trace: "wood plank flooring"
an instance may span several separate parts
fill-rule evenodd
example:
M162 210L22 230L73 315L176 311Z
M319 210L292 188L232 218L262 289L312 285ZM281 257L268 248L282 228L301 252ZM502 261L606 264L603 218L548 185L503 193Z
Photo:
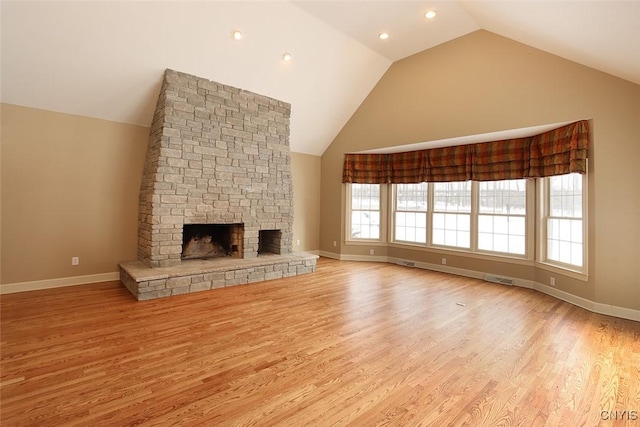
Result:
M376 425L417 426L558 426L639 425L633 414L640 419L640 323L592 313L535 291L388 264L344 262L320 258L317 272L307 275L138 303L118 281L1 296L1 426L131 425L281 426L372 426ZM618 416L618 421L602 420L603 416Z

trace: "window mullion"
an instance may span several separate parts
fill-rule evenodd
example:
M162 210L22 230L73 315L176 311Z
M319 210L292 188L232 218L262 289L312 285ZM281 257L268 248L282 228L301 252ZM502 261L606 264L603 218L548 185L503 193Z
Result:
M527 179L526 184L526 189L527 193L526 200L526 210L525 208L526 216L525 215L526 227L525 248L527 258L531 260L535 259L536 235L536 212L535 214L536 201L535 180L531 179Z
M391 197L390 197L389 193L391 189L391 184L380 184L380 198L381 198L379 207L380 211L380 240L384 242L388 242L389 240L388 236L389 232L388 227L390 213L389 206L390 201Z
M471 201L470 224L470 249L473 253L478 251L478 224L479 202L479 183L475 181L472 181L471 194Z
M426 241L427 246L433 246L433 222L434 200L434 186L431 182L427 184L427 228L426 233L427 231Z
M390 186L392 196L389 201L388 205L390 206L388 221L389 226L388 229L388 237L389 241L395 241L395 236L396 218L398 209L397 202L396 197L397 199L397 184L389 184Z

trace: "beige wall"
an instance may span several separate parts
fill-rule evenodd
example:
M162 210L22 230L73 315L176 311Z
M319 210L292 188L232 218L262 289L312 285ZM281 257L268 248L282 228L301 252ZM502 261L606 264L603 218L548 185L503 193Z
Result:
M291 162L293 186L294 210L293 237L293 247L294 251L317 251L319 247L320 209L320 197L321 159L319 156L297 153L291 153ZM300 243L298 246L298 239Z
M149 132L149 128L11 105L2 104L1 189L1 284L8 284L116 272L118 262L137 259L138 196ZM319 246L319 211L320 157L292 153L292 176L294 191L294 250L316 251ZM80 256L80 266L71 266L71 256ZM302 243L296 247L297 238Z
M590 152L589 177L589 279L587 283L554 273L558 289L603 304L640 309L640 191L634 191L635 183L640 182L640 168L633 165L640 156L640 86L485 31L479 31L394 63L352 117L322 156L321 229L320 250L344 254L358 254L363 248L344 245L343 203L341 177L343 154L348 152L583 119L593 119L593 142ZM496 268L496 263L456 256L447 264L453 267L490 271ZM524 266L517 271L504 267L511 275L548 284L549 272ZM384 253L393 256L399 250L389 247ZM337 248L332 246L333 239L340 242ZM414 253L414 259L428 256ZM410 259L412 251L402 251Z
M2 284L113 272L117 270L117 262L137 257L137 201L143 163L148 137L148 128L10 105L2 104ZM80 266L71 266L71 256L80 256Z

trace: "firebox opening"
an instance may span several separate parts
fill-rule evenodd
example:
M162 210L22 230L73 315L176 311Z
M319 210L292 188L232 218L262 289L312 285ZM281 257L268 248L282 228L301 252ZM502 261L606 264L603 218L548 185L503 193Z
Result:
M182 259L205 259L232 256L233 257L241 257L239 247L242 241L243 224L186 224L183 228L183 232Z
M281 254L281 237L282 233L281 230L259 230L258 255L267 253L274 254Z

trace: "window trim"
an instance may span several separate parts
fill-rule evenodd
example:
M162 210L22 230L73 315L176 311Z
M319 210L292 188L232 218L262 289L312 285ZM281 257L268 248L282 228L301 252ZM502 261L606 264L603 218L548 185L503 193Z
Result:
M583 266L578 266L554 260L548 258L548 231L547 222L550 205L550 177L538 178L537 183L538 187L536 193L537 200L536 221L539 231L536 236L537 241L536 262L537 266L553 272L558 271L581 280L586 280L588 277L588 256L589 252L588 243L588 174L582 174L582 234L583 252L582 256L583 262Z
M345 223L345 245L349 246L353 245L386 246L396 248L443 254L449 254L490 261L497 261L520 265L530 266L583 281L588 281L589 234L588 211L588 174L583 174L582 216L583 226L583 268L557 262L543 261L546 249L546 218L544 214L544 181L548 182L548 178L526 178L527 191L526 202L526 251L524 255L478 249L478 229L479 205L479 181L472 181L472 207L470 228L471 232L471 248L465 248L432 244L434 195L432 182L427 187L427 243L423 243L395 240L395 189L393 184L371 184L380 186L380 239L355 239L350 237L351 216L351 184L345 184L345 198L346 208L343 212Z
M369 245L386 243L387 241L386 234L387 236L387 211L388 213L387 201L388 185L378 184L365 184L368 185L377 185L380 190L380 202L378 211L380 215L380 222L379 239L364 238L355 238L351 236L352 192L352 184L348 184L346 187L345 196L346 208L344 213L345 217L345 231L344 240L345 244L358 244L360 243Z
M429 217L430 211L430 192L428 182L427 185L426 203L427 207L426 211L419 211L397 210L397 197L398 185L404 185L402 184L389 184L391 197L390 198L390 212L389 237L388 235L389 242L398 243L406 245L415 245L421 247L423 247L429 244L431 233L429 225L431 221ZM425 243L405 240L398 240L396 237L396 215L398 212L411 213L425 213L425 222L426 230Z
M479 218L481 215L510 217L508 216L517 216L522 217L522 215L506 214L491 214L481 213L479 208L480 198L480 186L478 181L476 186L475 203L475 230L474 235L475 239L475 243L474 247L475 253L487 254L493 256L498 256L531 261L535 260L535 221L536 213L535 211L536 179L530 178L524 178L526 189L525 210L526 212L524 216L525 222L525 254L520 254L497 251L491 251L478 248Z
M396 240L395 235L395 208L397 184L388 184L391 194L389 206L389 228L388 243L394 247L408 247L414 249L436 249L440 251L445 251L449 250L465 254L477 254L486 257L497 257L504 259L522 260L531 262L535 261L535 196L536 190L535 179L525 179L527 196L526 197L526 212L524 216L526 224L525 249L525 254L520 254L486 250L478 248L478 219L480 215L479 206L480 182L471 181L471 212L458 212L470 216L470 248L433 244L433 213L446 213L434 210L434 188L433 183L428 183L427 190L427 242L425 243Z
M473 217L474 199L474 189L477 185L472 181L462 181L466 183L468 182L472 183L469 189L470 195L470 204L468 212L462 211L452 211L440 210L436 211L435 206L435 183L429 183L428 190L431 194L431 203L429 206L433 207L430 209L431 214L431 239L427 242L430 246L439 248L460 250L461 251L474 252L474 221ZM451 245L439 244L433 242L433 218L434 214L441 214L445 215L449 214L454 215L467 215L469 218L469 247Z

